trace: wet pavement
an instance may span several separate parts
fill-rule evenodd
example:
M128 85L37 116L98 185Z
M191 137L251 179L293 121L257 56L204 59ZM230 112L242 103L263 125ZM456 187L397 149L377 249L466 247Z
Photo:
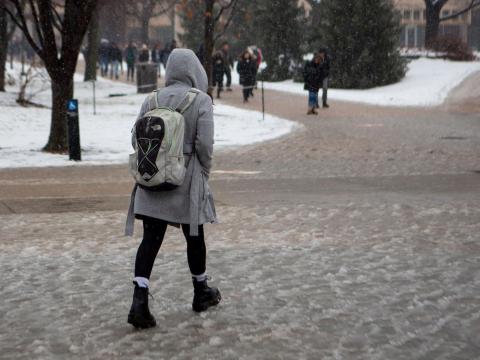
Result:
M0 358L77 359L414 359L480 359L480 173L480 114L451 108L417 109L384 108L337 102L316 117L305 115L305 98L271 91L267 93L267 112L299 122L303 126L293 134L274 141L217 153L211 182L221 223L207 227L208 271L225 298L218 308L197 316L190 309L192 293L186 260L185 245L178 230L170 228L152 274L152 309L159 326L147 331L135 331L125 322L132 295L131 274L139 233L133 238L121 237L131 182L125 166L80 167L0 170L0 317ZM221 101L240 106L241 95L237 88ZM248 107L260 109L258 93Z

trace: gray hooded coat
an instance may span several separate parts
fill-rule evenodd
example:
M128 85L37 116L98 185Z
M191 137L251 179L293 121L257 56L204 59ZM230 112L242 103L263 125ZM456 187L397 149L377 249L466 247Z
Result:
M180 224L190 224L190 235L194 236L198 235L198 225L216 221L216 216L213 198L208 183L209 174L212 162L214 135L213 107L211 98L206 94L208 82L205 70L196 56L191 50L183 49L174 49L169 57L166 68L166 87L158 91L158 101L160 105L175 108L180 104L190 89L195 88L201 91L184 114L185 122L184 153L187 170L183 184L177 188L170 191L154 192L135 187L132 196L126 230L126 235L133 235L133 214L161 219L175 225ZM140 118L155 107L154 94L150 94L143 103L138 118Z

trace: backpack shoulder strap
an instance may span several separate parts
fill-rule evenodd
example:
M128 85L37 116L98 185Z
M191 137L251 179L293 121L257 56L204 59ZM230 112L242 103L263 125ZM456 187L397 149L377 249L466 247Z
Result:
M178 113L182 114L188 109L195 99L196 97L200 92L201 91L195 88L191 88L187 93L180 103L176 106L175 111L180 112Z
M154 104L155 106L151 109L158 108L160 107L158 100L158 90L154 90L152 94L154 99Z

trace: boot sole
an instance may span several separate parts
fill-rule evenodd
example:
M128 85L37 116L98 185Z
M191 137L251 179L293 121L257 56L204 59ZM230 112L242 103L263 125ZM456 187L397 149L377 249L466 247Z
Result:
M192 307L193 311L197 312L201 312L205 311L210 307L215 306L219 304L221 300L221 295L220 293L217 295L219 296L214 299L210 300L210 301L199 304L192 304Z
M132 325L136 328L146 329L148 328L155 327L156 325L156 321L154 320L146 320L145 318L138 316L134 314L130 314L129 313L127 322Z

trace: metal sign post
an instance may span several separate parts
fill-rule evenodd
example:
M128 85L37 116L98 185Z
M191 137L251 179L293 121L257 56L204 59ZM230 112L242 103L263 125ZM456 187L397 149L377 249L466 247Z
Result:
M95 86L96 82L95 80L92 80L93 90L93 114L96 115L96 90Z
M262 118L264 122L265 120L265 106L264 89L264 80L262 75L262 83L261 87L262 97Z
M79 126L78 99L70 99L67 103L67 119L68 133L69 155L69 160L80 161L81 159L80 137Z

